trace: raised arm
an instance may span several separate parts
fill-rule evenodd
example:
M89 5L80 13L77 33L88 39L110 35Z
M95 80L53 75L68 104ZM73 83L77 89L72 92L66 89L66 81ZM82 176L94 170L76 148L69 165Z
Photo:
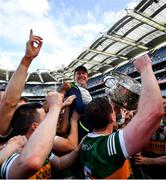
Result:
M55 151L66 153L71 151L75 149L78 145L78 120L80 116L76 111L74 111L71 118L71 127L69 136L66 138L58 136L55 136L53 148L54 152Z
M141 74L141 78L142 88L138 106L138 111L137 113L128 125L124 128L123 135L127 151L129 155L132 155L140 151L146 144L149 140L152 135L159 126L163 113L162 98L160 92L159 86L152 69L151 61L148 55L145 55L135 60L134 65L136 68Z
M70 105L71 105L73 101L76 97L77 96L73 95L68 97L67 98L64 102L63 101L62 108L64 111L64 113L60 123L60 126L57 130L57 135L58 133L61 137L61 135L65 135L68 127L69 127L69 123L70 123L69 119L70 111Z
M25 147L22 151L19 157L13 162L12 166L9 170L9 178L14 178L16 179L21 178L25 178L29 177L39 170L43 165L49 154L51 152L56 132L57 123L60 111L62 104L63 95L59 93L54 92L50 92L47 97L46 100L49 106L49 111L46 115L44 119L32 134L28 140L28 141Z
M72 96L68 96L65 101L64 101L62 105L62 109L70 106L74 100L75 98L76 100L76 96L74 95L70 95Z
M39 54L41 46L42 46L42 38L38 36L33 35L32 31L31 29L29 39L26 45L26 49L25 54L22 59L17 69L12 76L7 86L2 98L0 102L0 134L3 135L7 134L9 130L11 118L15 110L21 96L21 94L23 90L28 69L33 59Z

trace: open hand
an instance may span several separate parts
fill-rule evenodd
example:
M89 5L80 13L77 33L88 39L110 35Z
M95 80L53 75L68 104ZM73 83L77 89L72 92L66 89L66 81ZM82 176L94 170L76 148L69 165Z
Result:
M64 108L71 105L74 100L75 98L76 100L76 96L74 95L72 95L68 97L67 98L63 103L63 108Z

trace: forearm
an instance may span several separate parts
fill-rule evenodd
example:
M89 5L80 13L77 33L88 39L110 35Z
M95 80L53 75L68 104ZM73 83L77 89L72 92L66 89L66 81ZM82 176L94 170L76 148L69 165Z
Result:
M64 108L68 108L67 107L65 102L62 103L62 109L61 107L62 111Z
M62 122L60 130L61 133L66 133L66 131L69 125L69 116L70 108L68 107L66 107L64 111L66 111L64 113Z
M139 103L138 108L138 112L140 112L144 115L145 113L145 115L149 113L149 111L152 112L157 109L159 112L163 112L162 103L162 99L159 86L158 87L158 83L151 67L149 67L145 69L141 72L141 79L142 89ZM153 103L154 102L156 103Z
M25 57L24 56L20 64L17 69L14 73L9 82L4 95L6 95L5 98L7 98L13 105L17 105L17 103L18 103L22 92L24 88L26 78L29 65L30 65L31 61Z
M63 156L59 157L55 156L51 161L51 162L53 166L54 167L60 169L58 170L62 170L71 166L76 160L78 156L79 152L78 148L73 151Z
M11 154L10 153L3 150L1 150L0 153L0 165L2 165L2 164Z
M60 152L67 153L71 151L77 147L78 143L78 123L76 122L72 122L71 125L70 133L68 137L66 138L58 136L55 137L54 140L53 150L56 151Z
M55 137L54 140L53 150L55 151L64 152L69 152L76 148L78 144L78 121L79 115L78 117L76 112L73 112L73 114L71 118L71 127L69 136L66 138L65 138L58 136Z
M12 78L9 83L6 90L4 95L2 101L6 102L4 103L12 107L16 107L16 106L18 103L20 99L22 91L23 91L25 81L27 74L27 68L26 68L22 65L20 64L17 70L13 75Z
M68 154L64 155L65 156L60 157L60 164L59 169L64 169L70 167L76 160L78 156L79 152L78 148L77 150L76 148L75 150Z
M17 151L17 147L15 146L9 145L5 145L7 146L4 146L2 150L0 152L0 165L9 157L14 153Z
M61 107L56 106L51 108L50 108L45 118L33 133L30 137L27 144L23 150L20 156L20 159L30 161L31 163L35 162L34 163L38 164L38 166L42 166L43 163L52 149L54 137L56 133L56 128L60 110Z
M159 156L161 157L152 158L144 157L143 165L155 165L162 166L166 165L166 156Z
M20 64L17 69L12 76L7 86L1 101L0 104L0 123L1 125L0 130L0 134L4 135L8 132L10 124L10 122L16 107L20 99L22 91L23 91L24 87L25 81L27 74L28 67L21 63ZM23 63L26 60L22 60Z
M79 126L76 124L72 123L71 127L71 130L69 136L66 138L58 136L55 136L54 140L53 151L67 153L71 151L77 147L78 143L78 128L73 127L75 128L72 127L73 126Z
M71 121L71 128L70 133L68 137L69 144L73 150L74 149L78 146L78 120L80 116L75 110L72 115L71 119L70 123Z
M141 82L142 86L141 93L138 106L137 113L131 121L124 129L124 133L123 133L127 150L128 154L131 155L136 153L140 151L148 142L150 138L155 131L159 127L160 121L162 117L163 111L162 103L162 99L158 83L153 72L150 60L148 56L144 56L139 59L139 58L134 62L136 67L141 73ZM137 141L136 142L134 138L132 137L137 137Z
M142 135L141 142L145 141L145 143L149 140L151 136L159 126L162 116L163 110L162 103L162 99L158 83L155 77L151 67L147 68L146 67L146 71L141 72L141 77L142 89L138 107L138 111L137 116L143 120L140 122L136 122L142 125L138 126L138 133Z
M77 147L78 143L78 121L76 120L71 120L71 128L70 133L68 137L69 144L72 148L73 149Z

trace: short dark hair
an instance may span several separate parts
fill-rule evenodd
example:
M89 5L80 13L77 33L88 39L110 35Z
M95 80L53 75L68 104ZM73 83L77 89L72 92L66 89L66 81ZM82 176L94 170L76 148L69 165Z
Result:
M11 121L11 125L15 132L19 135L25 135L27 133L31 126L33 122L38 122L36 121L39 117L39 112L38 114L37 109L42 108L42 105L39 103L26 103L28 104L24 104L17 108L16 111L15 111Z
M88 73L87 68L86 70L86 66L85 68L82 64L81 66L79 66L75 69L74 74L78 71L82 71Z
M105 98L101 97L103 98L98 98L94 99L88 104L86 108L85 113L88 119L91 124L93 129L100 129L104 128L108 125L109 121L109 116L113 111L112 107L109 102L107 98Z
M23 96L21 96L20 99L20 101L29 102L29 99L27 97Z

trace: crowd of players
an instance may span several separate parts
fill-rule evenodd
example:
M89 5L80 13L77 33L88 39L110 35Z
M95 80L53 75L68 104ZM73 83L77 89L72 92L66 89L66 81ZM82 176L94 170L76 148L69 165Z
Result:
M55 92L49 92L43 104L39 103L30 103L25 99L20 97L24 87L28 69L31 63L39 53L43 43L42 37L33 35L32 29L31 31L24 55L17 69L11 78L4 92L1 92L0 101L0 141L1 145L0 150L1 179L16 179L23 178L44 179L48 178L59 179L73 178L82 179L88 178L102 179L106 178L113 179L142 178L152 178L166 178L164 171L166 164L166 143L165 135L166 133L165 100L161 95L159 86L153 71L150 58L146 55L137 58L134 62L134 66L140 74L142 87L137 109L130 111L119 106L114 102L110 102L107 97L102 97L93 99L87 89L88 75L88 71L84 66L80 66L75 69L74 76L75 83L63 83L61 87Z

